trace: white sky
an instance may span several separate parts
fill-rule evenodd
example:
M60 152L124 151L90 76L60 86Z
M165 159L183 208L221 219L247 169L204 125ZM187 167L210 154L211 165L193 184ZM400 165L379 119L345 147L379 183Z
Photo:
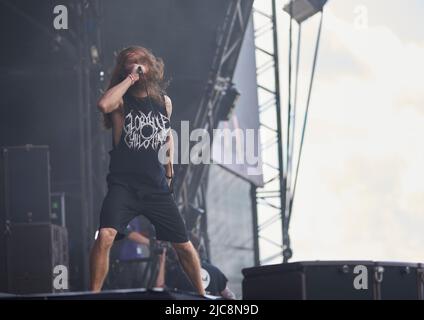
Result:
M423 146L424 124L424 0L330 0L325 10L320 53L310 109L308 126L290 231L294 253L293 260L362 259L404 261L424 261L424 150ZM303 114L318 21L317 16L305 23L303 30L300 80L299 121ZM281 92L285 111L287 103L287 73L288 19L281 9L285 1L278 1L279 15L280 68L282 77ZM270 238L280 242L280 226L277 224L264 232ZM261 247L262 258L276 252L275 247L263 243ZM254 7L261 8L257 0Z

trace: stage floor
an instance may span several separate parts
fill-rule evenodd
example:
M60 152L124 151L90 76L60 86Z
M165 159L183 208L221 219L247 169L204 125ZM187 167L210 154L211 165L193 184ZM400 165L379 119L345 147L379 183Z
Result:
M197 294L189 292L175 291L166 290L158 288L156 289L149 289L139 288L141 289L106 290L99 293L85 292L86 291L78 292L50 293L48 294L30 294L22 295L4 294L0 293L0 300L221 300L223 297L211 296L212 295L201 296Z

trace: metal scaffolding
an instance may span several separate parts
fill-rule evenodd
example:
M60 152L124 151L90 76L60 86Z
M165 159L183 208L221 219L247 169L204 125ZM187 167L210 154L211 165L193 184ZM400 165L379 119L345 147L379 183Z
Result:
M220 29L217 36L217 46L209 77L208 83L198 109L192 128L203 128L213 140L213 130L218 126L220 109L223 101L229 88L231 87L233 75L251 12L253 0L233 0L228 2L226 16ZM206 252L209 252L206 225L206 195L207 185L208 165L200 164L195 165L191 163L182 167L177 173L175 185L177 201L181 207L183 215L186 217L194 210L202 214L199 223L192 226L187 226L196 234L200 234L204 241Z
M101 19L102 15L102 5L100 0L82 0L75 3L78 25L77 34L79 35L77 45L79 62L76 66L78 77L78 97L80 157L80 177L82 220L82 232L83 240L82 265L84 270L81 274L84 286L88 287L88 260L90 250L94 240L96 224L95 213L100 211L94 204L99 204L105 193L104 175L108 164L107 142L103 131L99 113L95 106L100 92L103 86L104 77L102 53Z
M269 4L271 5L270 12L265 12L256 8L255 3L253 12L255 29L255 47L257 59L260 55L265 62L257 66L257 73L259 104L261 147L264 169L264 187L256 189L256 193L252 193L253 200L257 205L257 223L255 232L258 239L258 251L261 241L265 241L278 248L278 254L262 259L258 252L256 264L266 263L281 255L284 249L285 254L290 254L288 235L284 231L284 215L286 186L284 173L282 124L280 90L280 81L276 14L276 5L275 0L271 0ZM265 229L277 223L281 223L282 243L265 236ZM275 112L272 121L266 116L269 111ZM272 40L261 45L261 38L267 37ZM272 79L268 76L272 73Z
M286 118L283 118L280 90L280 81L277 22L276 0L270 0L268 12L254 8L255 40L256 56L264 56L258 60L266 61L257 67L257 72L260 120L261 124L260 130L265 182L264 187L256 190L256 194L252 193L252 202L257 205L255 232L258 239L257 244L256 264L265 264L273 261L281 257L285 264L292 256L292 252L289 234L289 225L291 217L305 135L318 54L323 18L323 8L328 0L291 0L283 8L288 15L290 23L289 28L288 63L287 71L288 75L287 95L287 111ZM302 23L317 13L321 13L316 42L312 68L306 102L298 154L294 155L296 111L298 99L298 86ZM264 241L279 249L262 259L259 250L261 241ZM281 240L272 239L265 235L265 229L272 228L277 224L281 224ZM297 32L296 67L293 73L293 25L293 21L297 22ZM283 120L287 121L285 138L283 141ZM261 39L268 36L269 41L265 42ZM274 112L274 116L270 117L269 112ZM272 76L268 76L271 69ZM294 77L294 86L291 85ZM265 2L261 1L262 7Z

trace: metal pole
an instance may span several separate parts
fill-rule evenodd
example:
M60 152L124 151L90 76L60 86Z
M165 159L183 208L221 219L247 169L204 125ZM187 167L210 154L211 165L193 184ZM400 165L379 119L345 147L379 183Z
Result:
M275 66L274 70L275 82L276 111L277 130L277 134L279 175L279 186L280 206L282 226L282 233L283 251L286 247L287 243L287 236L285 232L285 212L284 208L286 207L286 184L284 174L283 151L283 134L281 121L282 121L281 113L280 92L279 64L278 41L276 15L276 0L272 0L273 43L274 47L274 56Z
M260 265L260 259L259 238L259 233L258 218L257 203L257 199L256 186L253 184L251 184L250 194L251 198L252 212L253 237L254 260L255 267Z

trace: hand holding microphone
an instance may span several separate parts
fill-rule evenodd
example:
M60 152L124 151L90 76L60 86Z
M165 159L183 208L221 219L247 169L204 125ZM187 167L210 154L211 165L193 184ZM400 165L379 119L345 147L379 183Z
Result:
M131 70L131 74L130 72L129 76L133 84L140 79L140 76L145 74L146 68L142 65L137 64L133 64Z
M147 73L146 72L146 67L143 65L137 64L133 64L132 69L132 73L143 74Z
M145 72L145 67L141 65L138 65L137 69L137 73L140 74L144 74Z

